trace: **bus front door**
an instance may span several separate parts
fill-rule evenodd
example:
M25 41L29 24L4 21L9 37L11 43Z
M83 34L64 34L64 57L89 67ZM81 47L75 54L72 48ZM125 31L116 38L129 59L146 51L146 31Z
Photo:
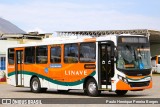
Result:
M107 89L111 88L111 78L113 74L114 70L114 58L113 60L114 54L114 47L113 42L99 42L98 53L99 56L98 57L99 61L98 59L99 65L98 63L99 68L98 66L99 74L99 80L98 78L99 86L98 84L99 89Z
M15 57L16 55L15 62L16 60L15 67L15 74L16 78L15 76L16 82L16 86L23 86L23 81L24 83L23 78L23 50L16 50L16 53Z

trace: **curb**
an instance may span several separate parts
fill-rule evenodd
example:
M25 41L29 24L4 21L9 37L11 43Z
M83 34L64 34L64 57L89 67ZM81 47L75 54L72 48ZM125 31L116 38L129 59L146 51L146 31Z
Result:
M0 82L0 84L7 84L7 82Z

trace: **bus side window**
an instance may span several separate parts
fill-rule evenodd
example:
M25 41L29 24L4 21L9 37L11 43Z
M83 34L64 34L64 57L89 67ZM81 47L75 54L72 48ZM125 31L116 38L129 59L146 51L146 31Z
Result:
M23 61L27 64L31 64L35 63L35 47L26 47L25 50L25 61Z
M52 47L50 50L51 54L49 55L51 55L50 60L51 63L61 63L61 47L59 46L55 47Z
M48 47L46 46L37 46L36 49L36 63L39 64L46 64L48 61Z
M72 44L67 44L63 47L65 47L64 50L64 62L67 63L77 63L78 61L78 44L74 44L76 43Z
M96 58L96 44L94 43L81 43L80 46L80 62L95 62Z
M11 66L12 65L14 64L14 50L15 49L12 48L8 49L8 62Z

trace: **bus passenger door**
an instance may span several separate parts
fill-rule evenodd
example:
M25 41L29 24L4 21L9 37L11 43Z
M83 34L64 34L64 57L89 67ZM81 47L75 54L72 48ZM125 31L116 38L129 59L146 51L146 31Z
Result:
M23 77L23 52L24 54L23 50L16 50L16 53L15 58L16 56L15 60L16 64L15 62L15 76L16 82L16 86L23 86L24 85L23 82L24 84Z
M99 42L98 47L98 70L99 74L98 72L99 76L97 77L99 77L98 81L99 85L98 85L101 90L103 87L103 89L105 88L107 89L112 87L108 87L111 86L111 77L113 76L114 70L114 43L110 41L108 42Z

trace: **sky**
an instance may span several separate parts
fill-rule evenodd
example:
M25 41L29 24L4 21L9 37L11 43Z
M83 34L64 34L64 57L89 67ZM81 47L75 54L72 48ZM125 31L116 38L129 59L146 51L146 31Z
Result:
M39 31L41 33L51 33L55 31L77 31L100 30L118 30L139 29L143 29L160 30L160 0L0 0L0 17L9 21L16 25L23 30L27 32L35 31Z

